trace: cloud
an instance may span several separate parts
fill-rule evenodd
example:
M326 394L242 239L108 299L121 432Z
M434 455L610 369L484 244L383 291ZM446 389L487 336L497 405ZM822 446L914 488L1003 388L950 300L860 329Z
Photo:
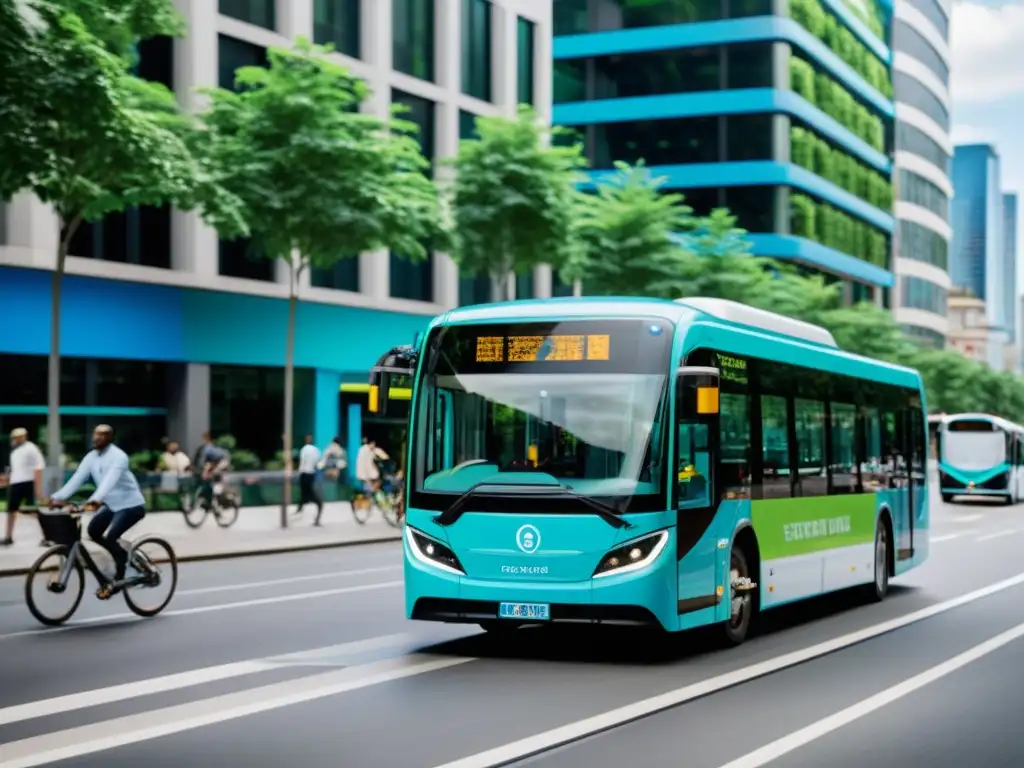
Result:
M1024 94L1024 79L1021 75L1024 70L1024 4L1017 2L994 7L976 2L958 2L954 4L950 25L952 61L951 66L953 98L960 104L975 103L989 103L1014 94Z

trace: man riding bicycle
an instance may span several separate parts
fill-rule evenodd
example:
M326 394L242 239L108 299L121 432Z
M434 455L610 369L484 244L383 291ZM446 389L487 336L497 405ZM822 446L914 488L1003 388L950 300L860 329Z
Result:
M105 549L113 558L116 570L113 584L101 586L96 593L98 598L106 600L116 592L120 582L124 581L128 554L117 541L146 515L145 501L137 480L131 471L127 454L113 444L114 430L108 424L95 427L92 438L94 450L88 453L67 483L50 498L51 508L61 508L68 505L68 500L86 482L91 480L97 488L83 507L83 511L96 513L89 522L87 530L91 539Z
M222 475L230 468L230 454L225 448L215 445L211 433L207 432L203 435L203 445L200 449L197 464L202 468L201 473L200 497L204 508L210 510L213 505L213 484L220 481Z

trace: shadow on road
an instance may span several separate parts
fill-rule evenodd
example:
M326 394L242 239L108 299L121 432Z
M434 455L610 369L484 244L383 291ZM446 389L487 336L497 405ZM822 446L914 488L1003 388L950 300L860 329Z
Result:
M668 665L722 651L715 626L674 634L647 628L555 625L547 627L525 627L505 635L479 634L424 648L420 652L440 655L465 656L487 659L506 659L634 666ZM772 610L759 616L750 641L804 627L865 605L864 593L856 589L831 594ZM891 584L887 604L907 601L919 593L917 588Z

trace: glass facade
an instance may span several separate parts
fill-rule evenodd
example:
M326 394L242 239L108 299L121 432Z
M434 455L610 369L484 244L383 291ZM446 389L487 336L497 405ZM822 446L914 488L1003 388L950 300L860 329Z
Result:
M276 0L219 0L219 13L232 18L271 30L276 30Z
M251 451L265 461L273 459L281 448L284 400L283 391L284 380L283 369L217 365L210 369L211 421L210 428L216 438L229 433L235 437L239 449ZM297 369L296 378L301 374Z
M899 174L899 199L925 208L939 216L944 221L949 221L949 198L939 187L923 177L911 171L900 169Z
M948 272L948 256L949 246L946 239L931 229L911 221L903 220L899 221L900 257L930 264Z
M892 25L893 43L894 49L909 55L926 66L944 83L949 83L949 69L942 57L917 29L901 19L896 19Z
M434 301L433 253L429 252L425 261L413 262L396 253L390 253L390 293L391 297L430 302ZM406 120L415 123L419 130L419 139L422 153L432 164L435 157L436 131L436 105L431 101L399 91L392 90L392 103L404 105L409 111L401 116Z
M920 345L929 348L940 349L945 347L946 337L942 334L929 328L910 325L902 325L901 329L911 340Z
M338 52L354 58L361 58L361 0L314 0L314 42L321 45L331 44Z
M1014 344L1017 334L1017 307L1018 303L1017 294L1017 268L1018 210L1018 194L1003 194L1002 199L1002 242L1004 250L1003 260L1004 266L1004 280L1002 284L1003 299L1006 311L1006 329L1009 334L1009 341Z
M534 105L535 53L535 24L527 19L517 18L517 95L519 104Z
M901 0L923 14L936 28L944 39L948 40L949 36L949 20L939 0Z
M461 35L462 49L461 75L462 93L485 101L492 101L492 43L493 13L490 0L462 0Z
M969 289L976 297L985 301L988 320L995 327L1004 328L1007 320L1001 292L996 289L1005 283L1005 256L1001 236L1003 220L1002 213L999 158L993 147L986 145L967 145L955 147L952 179L956 193L951 206L953 235L950 262L950 273L954 285Z
M906 151L916 155L930 162L948 175L950 174L950 157L943 148L926 134L915 127L904 122L897 122L896 129L896 149Z
M904 275L900 278L901 286L901 307L918 309L945 316L947 312L947 291L934 283L917 277Z
M573 0L557 0L554 5L554 35L566 35L643 27L662 26L674 24L713 21L754 16L771 15L773 11L771 0L649 0L642 2L631 0Z
M358 254L339 260L332 268L311 268L310 277L311 285L315 287L358 292L360 288L359 266L360 262Z
M934 92L915 78L905 73L897 71L893 75L894 88L899 97L900 103L905 104L919 110L937 123L943 130L948 131L950 127L949 111Z
M426 81L435 81L435 0L393 0L393 65L395 70Z

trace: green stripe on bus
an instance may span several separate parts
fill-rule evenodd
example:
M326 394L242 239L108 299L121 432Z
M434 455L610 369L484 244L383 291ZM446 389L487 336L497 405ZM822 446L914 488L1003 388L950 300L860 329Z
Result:
M877 500L875 494L852 494L804 498L788 498L752 501L751 508L752 521L757 536L762 561L805 554L847 546L873 542Z

